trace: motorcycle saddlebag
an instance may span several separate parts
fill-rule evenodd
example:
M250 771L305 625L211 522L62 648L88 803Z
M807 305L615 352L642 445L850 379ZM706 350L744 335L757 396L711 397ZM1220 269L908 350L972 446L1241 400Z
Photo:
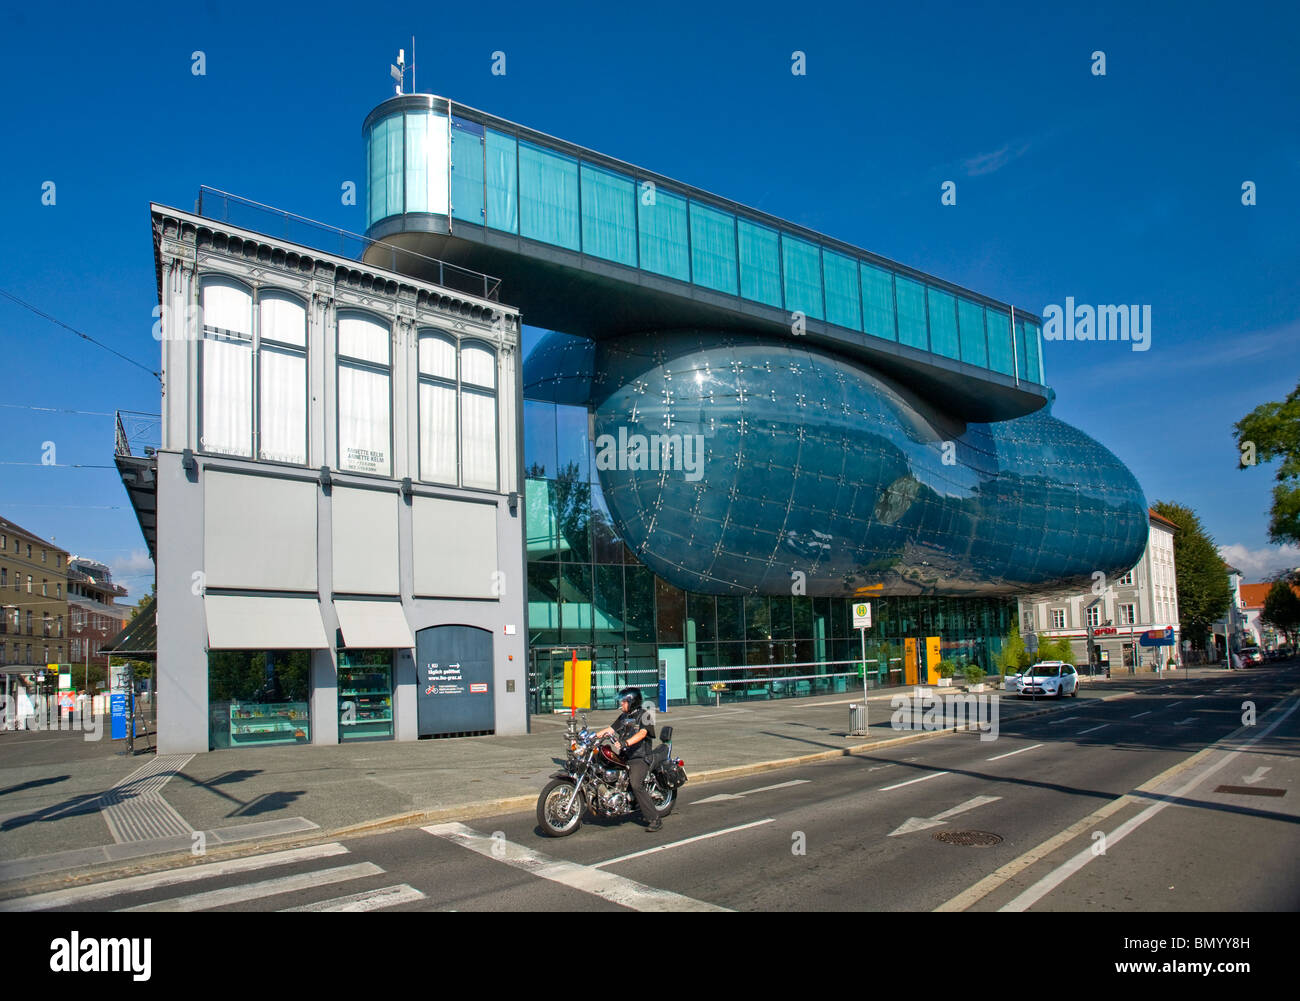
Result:
M687 776L683 768L677 764L676 759L668 759L656 769L656 774L665 784L674 789L678 788L687 782Z

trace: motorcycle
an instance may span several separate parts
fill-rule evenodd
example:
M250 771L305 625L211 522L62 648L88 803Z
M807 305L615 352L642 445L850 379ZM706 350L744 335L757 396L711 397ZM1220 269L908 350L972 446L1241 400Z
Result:
M639 810L631 787L628 761L613 751L611 738L598 738L589 728L584 714L580 728L571 720L567 730L567 760L563 770L552 773L538 800L537 819L542 831L549 837L564 837L578 831L585 813L606 817L624 816ZM651 751L646 779L646 787L659 818L666 817L674 808L678 788L687 781L683 761L672 756L672 726L663 727L660 745Z

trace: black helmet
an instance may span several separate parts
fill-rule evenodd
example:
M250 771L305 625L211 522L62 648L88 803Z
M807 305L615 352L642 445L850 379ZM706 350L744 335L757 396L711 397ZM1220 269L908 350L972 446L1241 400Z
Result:
M618 696L618 700L620 703L626 700L629 704L629 712L636 712L641 708L643 700L640 689L632 687L628 687L619 691Z

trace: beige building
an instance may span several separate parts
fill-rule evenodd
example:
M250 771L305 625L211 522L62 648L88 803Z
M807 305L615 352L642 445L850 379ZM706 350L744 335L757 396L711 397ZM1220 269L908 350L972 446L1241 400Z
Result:
M1022 634L1036 634L1040 639L1064 637L1070 639L1076 664L1083 666L1090 663L1113 668L1151 669L1172 657L1181 660L1179 620L1173 541L1178 526L1149 509L1150 528L1147 545L1138 564L1118 579L1097 578L1091 591L1085 593L1032 595L1019 600L1019 620ZM1173 646L1142 646L1140 641L1144 633L1172 630ZM1096 649L1092 659L1089 654L1089 639Z
M0 670L9 675L26 676L42 672L48 663L67 663L68 645L68 608L67 593L68 553L46 540L0 516Z

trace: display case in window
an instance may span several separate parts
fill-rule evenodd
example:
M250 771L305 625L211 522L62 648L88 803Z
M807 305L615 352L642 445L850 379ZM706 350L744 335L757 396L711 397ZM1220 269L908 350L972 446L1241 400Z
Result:
M258 703L232 701L229 709L231 746L246 746L274 744L304 744L310 742L310 725L309 704L304 702Z
M392 678L391 654L388 650L373 655L362 651L340 651L338 675L339 727L340 741L372 739L391 739L393 735Z

